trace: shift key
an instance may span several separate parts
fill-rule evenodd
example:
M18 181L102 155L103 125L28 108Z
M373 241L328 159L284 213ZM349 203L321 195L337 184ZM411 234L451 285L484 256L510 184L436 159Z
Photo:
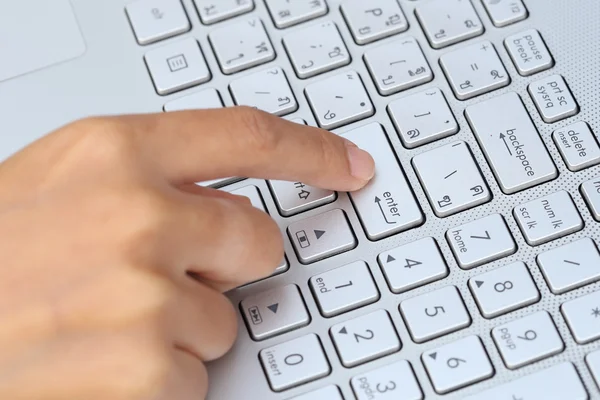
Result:
M480 145L503 192L507 194L512 194L554 179L557 175L557 170L537 130L517 93L510 92L466 108L466 116L473 131Z
M341 135L372 155L375 160L375 176L365 187L358 191L349 194L368 237L371 240L377 240L410 229L423 223L424 219L420 208L404 175L382 127L377 122L352 130Z

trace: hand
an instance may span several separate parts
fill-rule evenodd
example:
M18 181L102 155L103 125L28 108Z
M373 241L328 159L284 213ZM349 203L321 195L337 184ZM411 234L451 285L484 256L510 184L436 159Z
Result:
M282 236L277 226L266 214L252 207L246 199L192 183L227 176L239 176L300 181L333 190L348 191L359 189L373 176L373 158L347 141L329 132L292 123L246 107L232 109L84 119L47 135L0 165L0 398L15 400L98 400L163 399L176 400L204 398L207 390L207 377L203 362L220 357L232 346L237 331L235 310L221 292L271 274L283 257Z

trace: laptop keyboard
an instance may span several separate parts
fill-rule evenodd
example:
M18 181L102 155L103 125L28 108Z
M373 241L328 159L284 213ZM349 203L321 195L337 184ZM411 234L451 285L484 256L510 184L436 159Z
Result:
M264 344L257 354L265 379L274 395L325 379L337 368L351 369L402 351L403 346L427 343L471 326L475 320L464 299L471 296L481 317L490 320L540 302L542 296L530 269L538 268L550 292L559 295L600 281L600 255L593 239L585 237L538 253L535 266L517 260L470 276L463 287L449 284L402 298L395 309L376 306L384 294L402 295L447 278L454 268L475 269L518 253L516 233L534 248L584 229L577 197L583 198L592 217L600 222L600 178L584 181L578 194L557 189L539 198L530 197L507 213L476 214L438 236L421 236L399 246L381 245L375 264L358 259L314 274L309 267L357 248L362 240L374 242L426 225L428 219L464 215L502 195L513 195L553 180L559 175L556 163L562 162L573 172L600 164L600 148L589 125L582 120L555 130L552 137L562 159L553 159L531 118L534 112L548 125L579 114L580 107L563 75L535 75L554 67L556 62L539 31L526 26L500 43L487 40L485 26L491 23L495 28L514 27L531 17L522 0L453 0L407 1L411 8L397 0L346 0L337 2L322 0L195 0L183 3L179 0L138 0L126 5L126 13L139 46L149 46L143 57L157 95L164 96L164 111L223 107L228 92L234 104L251 106L302 124L313 123L291 115L306 106L318 127L333 130L381 114L391 122L392 132L372 121L340 134L376 156L376 176L366 188L347 195L359 223L353 224L348 208L326 207L346 195L296 182L270 181L262 192L254 183L225 189L251 198L253 205L268 213L264 195L272 200L292 247L273 275L285 274L293 264L306 269L306 280L271 287L263 291L252 290L239 304L251 340ZM543 310L520 315L481 332L444 341L422 352L420 359L403 360L396 357L343 381L294 392L297 400L345 400L350 392L358 400L423 400L425 385L441 396L492 378L500 367L515 370L565 352L565 341L555 322L556 315ZM562 361L473 395L468 399L588 399L588 394L573 362ZM600 339L600 292L594 292L563 302L560 311L575 343L584 344ZM461 130L448 100L468 101L506 87L522 77L528 78L527 94L535 107L527 107L521 95L510 91L467 105L464 115L476 141L451 140ZM402 167L388 137L396 135L405 152L429 145ZM311 325L317 318L328 323L328 334L307 333L290 337L290 333ZM587 354L588 371L600 382L600 351ZM196 23L209 27L204 43L187 34ZM218 74L228 79L228 87L203 87ZM221 188L242 178L228 178L201 184ZM447 80L448 88L428 85L435 78ZM413 168L417 181L410 181L402 168ZM448 246L454 259L445 258L440 246ZM436 59L428 56L430 49L444 49ZM258 7L266 7L270 20L256 12ZM498 353L502 362L494 364L490 351ZM274 32L284 51L275 50ZM311 295L318 312L306 305ZM438 78L433 75L436 62L442 70ZM323 341L333 344L334 352L327 351ZM417 363L427 374L414 373ZM398 330L398 314L406 329ZM369 312L351 312L370 305ZM496 181L485 177L488 167ZM346 319L327 320L344 314ZM382 109L380 99L389 100Z

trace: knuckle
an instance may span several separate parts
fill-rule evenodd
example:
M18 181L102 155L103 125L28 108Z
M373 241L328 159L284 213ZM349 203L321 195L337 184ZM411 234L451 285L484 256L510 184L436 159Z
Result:
M83 152L82 152L87 158L93 157L95 161L113 161L116 159L127 159L127 154L133 153L133 148L129 129L125 123L118 118L92 117L88 117L72 123L67 131L74 136Z
M237 314L235 309L231 302L224 296L220 294L220 305L218 306L220 323L219 340L219 345L214 349L215 353L212 359L216 359L221 357L227 353L232 347L235 342L237 335L238 327Z
M152 398L161 392L166 385L170 375L172 360L164 345L157 344L149 350L144 349L138 352L137 357L136 370L130 371L131 375L127 385L124 389L126 394L125 398L137 399L142 398Z
M266 153L270 152L277 147L279 139L276 131L273 129L270 115L262 111L249 107L239 107L236 112L237 114L237 119L245 129L246 133L243 137L247 140L247 145L253 150L262 153Z

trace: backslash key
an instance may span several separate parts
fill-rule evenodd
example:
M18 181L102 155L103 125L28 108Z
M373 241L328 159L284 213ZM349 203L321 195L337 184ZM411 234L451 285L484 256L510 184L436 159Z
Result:
M349 194L364 228L369 239L376 240L410 229L423 223L424 219L420 208L390 146L383 128L377 123L373 123L342 134L342 136L353 142L358 146L371 154L376 154L375 176L363 189Z

